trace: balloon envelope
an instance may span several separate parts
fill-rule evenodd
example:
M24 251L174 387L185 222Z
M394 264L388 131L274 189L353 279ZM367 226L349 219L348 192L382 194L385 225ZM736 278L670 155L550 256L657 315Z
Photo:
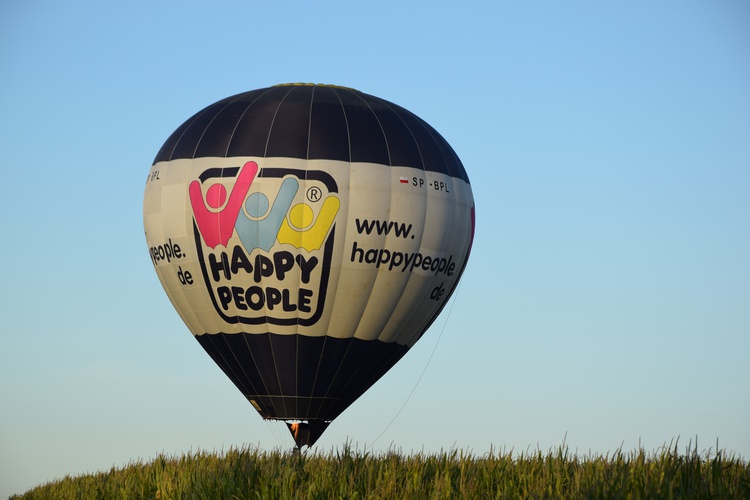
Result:
M449 299L466 264L474 233L474 203L467 173L454 151L432 127L410 112L390 102L348 88L319 85L282 85L239 94L210 105L190 118L171 135L157 154L147 179L144 198L144 226L151 259L169 299L200 344L264 418L300 422L304 427L290 427L297 443L311 445L328 424L389 370L423 334Z

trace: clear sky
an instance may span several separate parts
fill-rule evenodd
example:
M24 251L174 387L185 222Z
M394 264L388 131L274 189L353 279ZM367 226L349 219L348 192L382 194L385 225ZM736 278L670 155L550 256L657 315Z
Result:
M161 289L147 252L141 216L145 177L160 146L177 126L202 107L235 93L285 82L331 83L353 87L409 108L439 130L461 157L471 178L477 210L477 229L472 256L457 295L418 345L387 375L331 425L316 447L324 452L350 441L361 448L437 451L454 447L481 454L494 449L548 450L564 443L581 454L658 448L679 438L680 450L697 437L700 452L716 446L750 458L750 4L742 0L690 1L391 2L124 2L5 0L0 5L0 142L2 173L0 269L0 498L65 475L101 470L154 456L253 444L265 449L290 449L293 441L282 424L265 423L192 338Z

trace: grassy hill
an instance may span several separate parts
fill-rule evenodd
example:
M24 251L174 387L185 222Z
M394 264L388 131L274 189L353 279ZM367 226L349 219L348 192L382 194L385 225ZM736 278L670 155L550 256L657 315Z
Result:
M723 498L750 498L750 463L722 452L699 454L694 448L680 454L675 446L666 446L652 454L641 449L631 452L616 451L610 455L577 457L564 446L549 452L493 452L481 456L459 451L406 455L396 452L375 455L354 450L346 444L342 450L323 453L300 454L242 448L220 453L196 452L177 457L159 456L149 463L134 463L100 473L71 477L37 487L12 499L103 499L282 498L286 499L377 498Z

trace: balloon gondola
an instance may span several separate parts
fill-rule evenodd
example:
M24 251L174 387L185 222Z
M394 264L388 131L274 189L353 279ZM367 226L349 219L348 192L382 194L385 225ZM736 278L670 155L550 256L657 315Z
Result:
M403 357L436 318L455 289L466 264L474 235L474 201L468 177L459 157L439 133L416 115L391 102L348 88L330 85L288 84L249 91L216 102L195 114L174 131L156 155L146 182L143 207L144 227L152 263L169 299L198 342L264 419L285 420L298 448L313 445L330 423Z

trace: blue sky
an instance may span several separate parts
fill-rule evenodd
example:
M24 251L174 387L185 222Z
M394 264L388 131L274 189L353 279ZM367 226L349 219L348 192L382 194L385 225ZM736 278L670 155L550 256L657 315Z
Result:
M232 94L279 83L303 81L346 85L400 104L428 121L452 144L469 172L477 208L477 230L472 256L458 293L428 333L402 361L331 426L316 446L324 452L350 441L362 448L436 451L453 447L485 454L489 449L547 450L564 442L581 454L660 447L679 438L681 447L697 437L699 450L718 447L750 458L750 397L747 368L750 345L750 8L744 1L586 2L380 2L369 7L350 2L290 2L280 5L245 2L52 2L7 0L0 8L0 141L5 188L2 198L0 370L0 498L65 475L100 470L157 455L253 444L268 450L293 446L285 427L264 422L189 335L162 291L147 254L141 215L144 180L157 150L175 128L200 108Z

